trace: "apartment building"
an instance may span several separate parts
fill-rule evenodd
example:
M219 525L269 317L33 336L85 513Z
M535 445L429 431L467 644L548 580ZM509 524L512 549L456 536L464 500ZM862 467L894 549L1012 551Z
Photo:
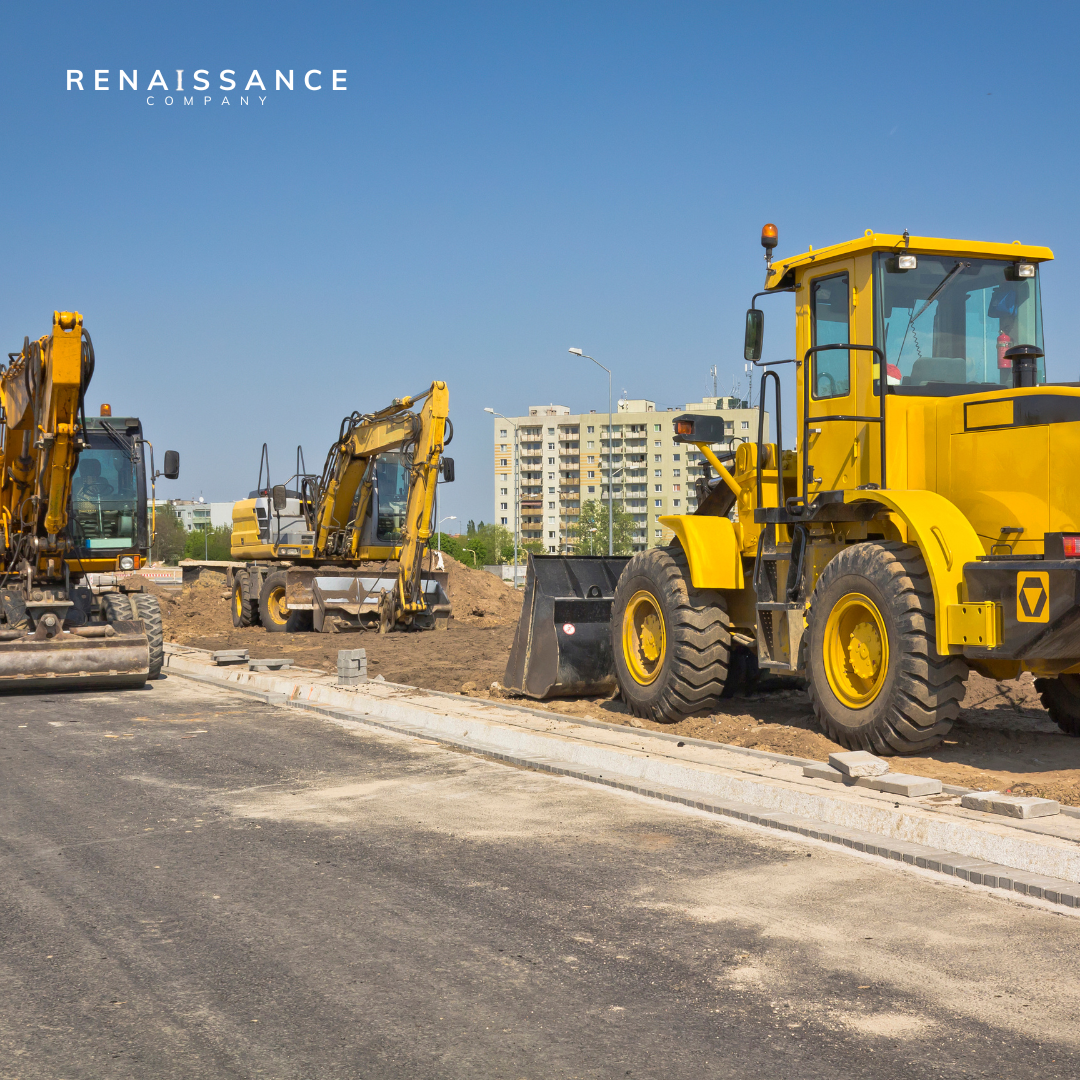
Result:
M662 515L692 513L697 507L695 480L702 475L702 455L692 446L673 442L673 420L680 412L722 413L725 426L725 442L712 445L715 451L727 451L739 442L757 438L758 410L733 397L707 397L680 410L657 410L654 402L642 399L621 399L610 421L607 412L571 413L567 406L531 406L527 415L494 420L494 521L514 531L516 505L522 541L540 540L549 553L563 553L573 546L569 531L576 523L583 503L592 500L607 503L610 466L613 501L634 517L633 549L637 550L668 543L673 535L657 521ZM769 438L769 415L765 415L765 439Z

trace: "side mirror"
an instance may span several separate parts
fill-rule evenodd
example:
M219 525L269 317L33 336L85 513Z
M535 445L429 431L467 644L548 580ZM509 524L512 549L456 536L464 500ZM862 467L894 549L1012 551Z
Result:
M165 452L164 459L163 474L166 479L175 480L179 477L180 460L178 452L173 450Z
M455 466L453 458L443 456L440 462L440 470L442 473L443 481L447 483L453 482L455 478Z
M282 485L277 485L272 488L272 497L273 507L275 511L280 512L286 510L287 500L287 493L286 488Z
M750 308L746 314L746 324L744 342L744 358L748 361L760 361L762 353L764 322L764 314L762 310L755 308Z

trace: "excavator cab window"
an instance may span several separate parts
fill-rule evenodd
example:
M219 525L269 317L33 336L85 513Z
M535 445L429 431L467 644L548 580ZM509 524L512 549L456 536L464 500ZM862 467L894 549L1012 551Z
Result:
M376 484L377 542L397 545L401 543L409 492L409 457L400 453L386 453L379 456L375 468Z
M845 272L814 280L811 287L813 345L843 344L851 341L849 310L849 275ZM847 397L850 389L850 354L846 351L836 350L813 354L813 398Z
M138 495L136 465L129 454L109 440L105 446L93 447L82 451L74 478L71 496L76 539L91 550L130 548L136 545L135 527Z

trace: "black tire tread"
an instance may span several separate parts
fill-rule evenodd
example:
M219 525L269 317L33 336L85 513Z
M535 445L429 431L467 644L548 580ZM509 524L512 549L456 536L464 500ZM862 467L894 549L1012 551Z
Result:
M164 660L164 641L162 615L158 598L150 593L137 593L130 596L137 617L143 620L149 644L149 673L148 678L152 680L160 677Z
M1072 737L1080 737L1080 679L1076 676L1062 676L1055 678L1037 678L1034 684L1044 706L1057 726L1066 734Z
M230 609L233 625L238 628L246 628L257 624L259 620L258 605L246 596L246 590L249 579L246 571L241 571L234 576L233 590L230 599ZM241 614L238 621L236 613L236 598L237 590L240 590L241 606Z
M650 703L643 703L624 679L619 679L623 700L634 715L663 723L677 722L687 716L716 711L727 680L731 641L728 619L721 594L715 591L697 589L691 584L688 559L680 546L669 548L653 548L635 555L622 573L613 606L612 633L616 655L621 656L621 618L614 613L622 610L629 597L619 593L629 589L623 585L640 574L654 581L658 593L664 593L676 617L674 625L666 628L669 644L670 658L659 678L665 682L659 696Z
M896 636L902 649L893 661L898 672L887 710L877 721L851 733L834 723L811 678L807 678L807 689L816 718L826 735L851 750L864 750L883 755L916 753L937 746L959 714L969 668L959 657L941 657L937 652L932 583L918 548L896 541L862 543L848 547L826 566L814 591L817 596L839 575L859 574L876 582L899 617ZM807 640L812 634L816 615L813 600L807 614Z

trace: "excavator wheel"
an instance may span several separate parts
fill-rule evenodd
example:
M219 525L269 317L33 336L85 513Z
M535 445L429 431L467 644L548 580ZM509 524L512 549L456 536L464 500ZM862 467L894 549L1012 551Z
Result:
M1035 680L1035 688L1039 693L1043 704L1047 709L1051 718L1065 734L1075 737L1080 737L1080 676L1073 674L1065 674L1054 678L1040 678Z
M258 624L259 620L259 612L258 605L247 596L248 575L245 571L235 574L231 600L232 619L234 627L243 628Z
M677 722L683 717L717 710L727 677L731 642L724 598L719 592L695 588L691 583L687 557L680 546L664 549L657 548L635 554L622 571L614 595L611 623L612 644L617 678L623 700L633 714L659 722Z
M807 615L806 648L807 688L821 730L841 745L885 755L920 752L940 743L958 714L968 668L960 658L941 657L936 650L933 590L925 564L917 549L906 544L864 542L847 547L828 564L817 582Z
M131 595L122 593L107 593L102 596L102 606L107 622L112 623L132 620L139 617L135 613L132 603Z
M136 618L143 620L149 646L149 680L160 678L164 659L162 617L158 598L148 593L135 593L128 596L134 608Z
M307 611L290 611L285 603L286 583L286 571L280 570L268 574L264 580L259 599L259 614L262 625L270 633L297 632L311 629L311 613Z

